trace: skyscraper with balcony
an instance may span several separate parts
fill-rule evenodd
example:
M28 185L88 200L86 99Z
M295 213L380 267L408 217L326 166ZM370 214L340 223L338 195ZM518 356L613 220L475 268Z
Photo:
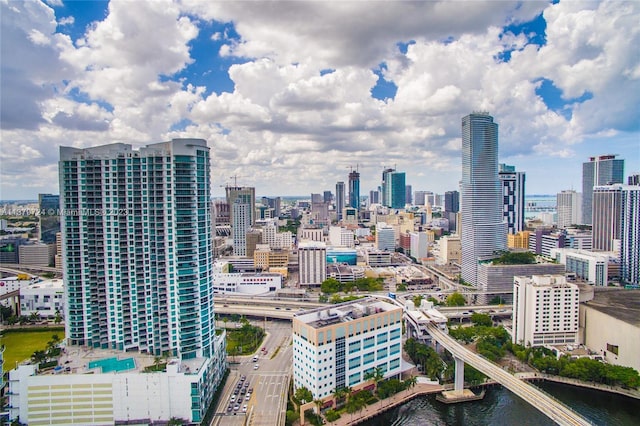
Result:
M360 202L360 175L358 171L352 170L349 174L349 206L359 210Z
M525 173L516 171L514 166L504 164L500 164L499 169L499 177L502 187L503 209L503 216L504 220L507 225L507 230L508 234L515 234L525 229Z
M343 216L343 210L345 206L345 186L344 182L340 181L336 183L336 195L335 202L337 217L338 221L342 220Z
M226 199L231 212L231 217L230 221L233 225L233 213L232 206L238 198L242 204L249 204L250 225L255 227L256 212L256 204L255 187L248 187L228 186L225 188L226 194Z
M621 235L620 231L621 221L621 211L622 193L623 185L617 184L615 185L607 185L597 186L593 188L592 197L592 248L595 251L613 251L615 246L614 240L619 240Z
M238 256L247 256L247 233L249 233L251 229L251 221L250 204L242 202L242 199L236 199L232 206L232 219L233 221L232 225L233 245L234 254Z
M621 234L620 238L621 264L621 276L624 283L635 285L640 285L640 186L636 185L622 187L621 214Z
M502 208L503 204L501 187L498 175L498 125L488 113L478 112L462 117L462 230L461 234L462 250L462 278L473 285L477 285L477 271L479 259L490 257L498 250L506 250L506 225L503 221Z
M582 200L582 206L583 224L592 224L592 199L593 189L595 186L608 185L619 183L623 183L624 175L624 159L615 159L616 155L603 155L599 156L590 157L590 161L583 163Z
M175 139L168 142L152 144L135 151L130 145L119 143L84 149L61 147L59 168L61 206L66 213L62 218L63 251L66 300L65 313L67 338L70 344L127 351L138 351L158 355L169 353L184 359L213 356L215 331L211 276L212 252L209 149L203 139Z

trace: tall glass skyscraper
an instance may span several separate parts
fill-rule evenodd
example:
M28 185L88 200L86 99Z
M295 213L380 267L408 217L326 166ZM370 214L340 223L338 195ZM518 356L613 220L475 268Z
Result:
M337 217L338 221L342 220L343 216L343 210L345 206L345 186L344 182L340 181L336 185L336 196L335 201Z
M383 172L382 189L383 198L382 200L382 204L387 207L399 209L404 208L406 203L406 176L405 172L399 172L393 169L387 169Z
M60 199L59 195L49 194L39 194L39 208L40 212L39 221L39 228L40 240L45 243L52 244L56 242L56 235L60 230L60 219L59 215Z
M349 206L359 210L360 202L360 174L356 171L351 171L349 174Z
M636 185L622 187L621 226L621 273L623 282L634 285L640 285L640 186Z
M152 144L135 151L130 145L119 143L84 149L61 147L59 167L61 207L65 209L62 221L64 272L66 299L65 309L66 335L70 344L99 348L144 352L157 355L168 353L183 360L214 356L216 335L214 316L212 273L213 258L210 195L210 158L206 141L199 139L175 139L168 142Z
M476 285L478 260L492 256L495 250L506 250L506 225L503 221L502 207L503 203L500 181L498 177L498 126L489 114L480 112L471 114L462 118L462 201L461 205L462 215L461 233L462 277L468 283Z
M590 161L583 163L582 200L582 220L583 224L592 225L592 196L594 186L609 185L619 183L623 183L624 175L624 159L615 159L616 155L602 155L595 157L590 157Z

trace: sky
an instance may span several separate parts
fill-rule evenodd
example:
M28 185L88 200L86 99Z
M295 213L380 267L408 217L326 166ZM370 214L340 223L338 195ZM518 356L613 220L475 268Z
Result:
M207 139L212 154L212 196L223 196L225 185L255 186L258 195L306 195L335 189L336 181L347 181L351 169L361 172L361 196L380 185L382 170L390 167L406 172L406 181L415 190L445 191L457 189L461 174L461 117L475 111L488 111L499 125L499 160L526 172L527 194L553 194L566 189L581 190L582 163L595 155L616 154L625 159L625 176L640 170L640 1L563 1L559 2L469 1L301 1L277 2L184 0L180 1L0 1L1 36L0 79L0 199L36 199L38 193L58 193L59 146L87 147L116 142L131 143L135 148L180 137Z

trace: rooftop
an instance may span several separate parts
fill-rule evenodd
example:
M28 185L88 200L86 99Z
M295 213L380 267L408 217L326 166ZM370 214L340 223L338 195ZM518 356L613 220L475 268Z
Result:
M585 303L585 305L636 327L640 327L640 290L614 289L616 290L595 291L594 298L590 301Z
M384 312L394 311L402 308L393 304L370 297L327 307L323 307L293 315L296 319L315 328L320 328L339 323L352 321L356 319Z

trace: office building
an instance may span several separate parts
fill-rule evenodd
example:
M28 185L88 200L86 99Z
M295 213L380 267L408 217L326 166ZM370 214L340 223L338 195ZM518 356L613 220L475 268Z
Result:
M563 275L535 275L531 276L515 276L513 283L513 329L512 342L525 346L537 346L571 344L578 343L579 309L579 290L577 285L568 283Z
M499 171L499 177L502 187L503 209L503 216L504 220L507 225L507 233L512 235L525 229L525 173L516 171L514 166L510 166L505 164L500 164Z
M497 296L507 303L511 303L512 300L513 282L515 276L547 275L564 274L565 269L564 265L546 261L544 259L538 258L536 263L526 264L502 264L491 261L484 261L479 263L477 277L477 288L481 291L486 292L491 294L478 295L477 300L478 304L490 304Z
M426 202L426 197L427 191L415 191L414 196L414 204L417 206L424 206Z
M256 218L256 204L255 187L247 187L229 186L225 187L227 204L230 206L231 214L230 223L233 224L234 220L232 206L239 199L241 204L249 204L250 226L254 226Z
M592 196L594 187L604 185L619 184L623 183L624 173L624 159L615 159L616 155L602 155L598 156L590 157L590 161L583 163L582 196L582 206L583 224L592 224Z
M455 264L460 265L461 259L461 244L459 235L450 235L441 237L438 241L439 248L438 259L438 263L443 264Z
M557 217L557 227L561 229L564 228L581 223L582 219L582 212L581 210L582 204L581 194L573 190L564 190L556 195Z
M60 230L60 196L51 194L39 194L39 231L40 241L46 244L52 244L56 242L56 235Z
M355 235L353 231L345 228L336 226L329 227L329 241L332 246L353 248L355 245Z
M583 250L578 250L570 248L555 248L550 250L550 257L560 263L565 265L565 271L574 273L576 277L586 281L596 286L606 287L608 283L608 272L609 256L601 253Z
M374 204L379 204L380 202L380 191L376 190L371 190L369 196L369 205Z
M381 186L382 190L382 198L381 202L385 206L396 209L404 208L406 203L406 174L403 172L398 172L394 169L388 168L383 171L382 176L382 182Z
M444 209L446 212L450 212L455 213L459 212L460 205L459 202L459 197L460 195L458 191L446 191L444 197L444 205L445 203Z
M640 186L635 185L622 187L620 238L620 247L621 277L624 284L640 285Z
M409 232L410 238L410 247L409 251L411 256L416 259L422 259L428 257L428 246L429 240L428 236L426 232Z
M384 222L379 222L376 226L376 233L375 237L376 241L376 248L379 250L384 251L395 252L395 240L396 242L395 234L396 232L393 226L389 225Z
M326 251L326 243L315 241L306 241L298 244L299 285L303 286L320 286L327 276L326 273L327 258Z
M507 247L510 249L529 249L529 243L530 231L521 231L515 234L507 234Z
M68 212L84 210L82 214L62 216L63 253L65 289L65 331L67 344L63 371L55 375L38 375L35 365L22 365L11 372L10 416L30 425L49 424L111 424L125 422L169 421L173 416L199 424L208 409L226 368L225 335L216 336L212 281L212 233L210 203L210 176L209 149L202 139L176 139L133 150L131 145L119 143L84 149L60 147L60 206ZM145 373L144 368L154 364L153 356L169 355L165 372ZM55 399L62 392L68 397Z
M312 392L314 400L331 398L336 389L348 387L357 391L367 380L366 375L378 368L385 378L398 377L401 371L402 308L393 304L369 298L302 312L293 317L293 371L294 389L305 387Z
M413 201L412 196L412 186L410 185L406 185L405 188L405 203L408 204L412 204Z
M618 184L612 185L594 186L592 193L592 249L596 251L613 251L615 246L614 240L619 240L621 236L620 230L622 213L621 206L623 185Z
M345 206L345 183L341 181L336 183L336 193L335 204L337 216L337 220L340 221L343 219L343 210Z
M628 175L628 185L636 186L640 185L640 174L635 173L637 174Z
M360 174L356 171L352 170L349 174L348 178L349 188L349 201L348 206L353 208L359 210L360 204Z
M462 228L461 232L462 252L462 278L473 286L477 285L477 269L479 260L493 255L496 250L506 250L506 225L503 221L503 204L501 187L498 177L498 126L487 113L474 113L462 118Z
M232 225L233 247L234 255L239 256L248 256L247 251L247 235L251 230L251 208L250 204L244 203L239 199L236 199L232 206L232 218L233 222Z
M58 279L39 281L20 289L20 315L29 316L36 312L41 319L54 319L58 315L62 317L64 310L64 291L63 280Z
M31 244L24 244L19 246L18 251L18 263L22 265L44 266L47 267L54 265L56 245L55 244L33 243Z

